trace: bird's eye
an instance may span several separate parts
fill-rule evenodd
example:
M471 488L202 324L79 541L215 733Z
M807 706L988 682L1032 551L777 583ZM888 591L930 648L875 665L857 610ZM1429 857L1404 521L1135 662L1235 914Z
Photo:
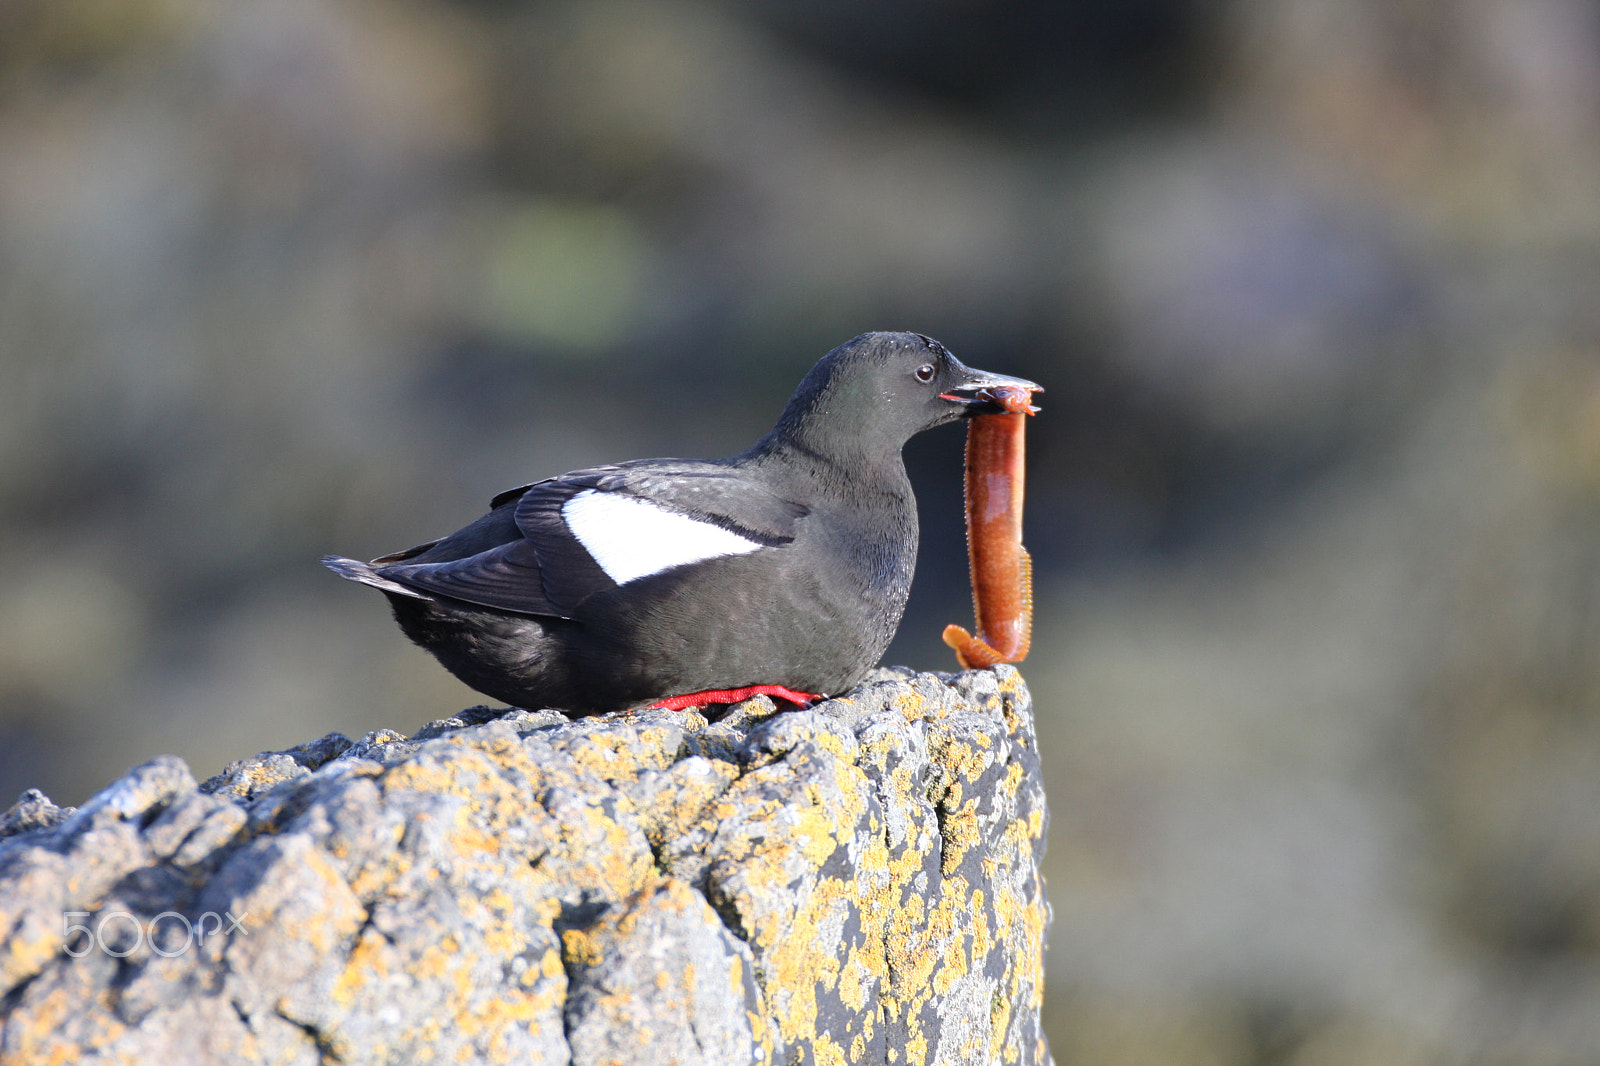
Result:
M916 369L915 374L918 380L925 383L931 381L935 375L937 369L931 364L923 364Z

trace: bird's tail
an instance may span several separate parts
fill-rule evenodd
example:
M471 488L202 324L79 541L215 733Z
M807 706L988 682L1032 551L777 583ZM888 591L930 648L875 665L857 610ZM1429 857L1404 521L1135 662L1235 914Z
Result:
M433 599L424 593L386 578L377 573L369 563L329 554L320 560L323 565L340 576L350 580L365 584L383 591L423 600Z

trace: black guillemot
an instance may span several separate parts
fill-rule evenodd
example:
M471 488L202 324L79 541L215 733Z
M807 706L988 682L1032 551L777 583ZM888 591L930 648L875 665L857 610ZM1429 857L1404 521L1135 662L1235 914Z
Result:
M867 333L827 353L801 382L773 430L746 452L724 460L650 459L584 469L503 492L492 499L489 513L454 534L366 563L333 555L321 561L339 575L384 591L403 631L469 687L518 707L558 709L575 716L650 706L676 708L729 702L764 693L801 704L851 688L878 662L898 627L910 588L918 541L916 506L900 453L910 437L928 428L998 409L986 389L1039 388L1030 382L967 368L937 342L916 333Z

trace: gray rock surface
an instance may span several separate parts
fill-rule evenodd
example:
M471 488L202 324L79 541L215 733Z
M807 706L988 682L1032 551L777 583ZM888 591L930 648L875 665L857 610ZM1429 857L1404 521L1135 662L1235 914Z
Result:
M649 711L569 722L554 712L471 710L405 735L383 730L353 742L341 734L233 763L202 785L170 755L136 768L76 810L59 808L31 789L0 820L0 1061L366 1063L448 1061L607 1064L1049 1063L1039 1016L1047 910L1039 869L1047 820L1028 692L1013 668L950 675L881 670L859 689L806 711L778 713L764 696L737 706L715 723L698 714Z

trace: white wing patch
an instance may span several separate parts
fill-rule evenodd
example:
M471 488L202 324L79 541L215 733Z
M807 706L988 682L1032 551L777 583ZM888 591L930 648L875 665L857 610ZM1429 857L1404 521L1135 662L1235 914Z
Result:
M619 585L678 566L724 556L750 553L763 545L709 523L665 510L641 498L589 489L572 496L563 504L562 515L567 527L609 577Z

